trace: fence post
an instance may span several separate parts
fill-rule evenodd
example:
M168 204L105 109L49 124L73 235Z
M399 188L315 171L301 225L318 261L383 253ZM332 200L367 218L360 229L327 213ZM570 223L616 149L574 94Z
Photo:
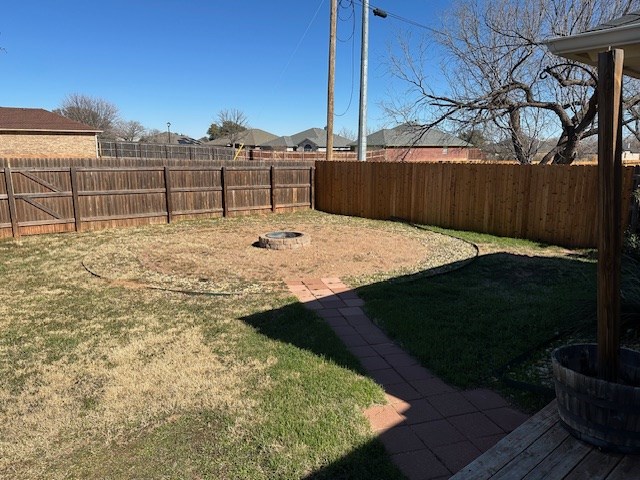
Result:
M78 232L81 230L81 216L80 212L79 199L77 179L77 171L76 167L71 167L70 172L70 179L72 194L72 200L74 217L75 225L75 231Z
M222 195L222 199L223 217L227 217L228 213L227 194L226 167L222 166L221 169L221 179Z
M272 212L276 212L276 206L275 185L275 169L274 165L270 165L270 184L271 204L271 208Z
M164 170L165 196L166 203L167 219L167 223L171 223L173 220L173 207L171 186L170 177L170 167L165 165Z
M165 158L168 159L169 159L169 145L165 145Z
M315 169L314 167L310 167L310 207L312 210L315 209Z
M118 145L115 141L113 144L113 145L115 153L115 158L118 159Z
M20 234L17 216L16 206L13 186L11 172L11 168L8 167L4 169L6 189L8 198L9 212L10 219L12 228L12 234L14 238L19 238Z

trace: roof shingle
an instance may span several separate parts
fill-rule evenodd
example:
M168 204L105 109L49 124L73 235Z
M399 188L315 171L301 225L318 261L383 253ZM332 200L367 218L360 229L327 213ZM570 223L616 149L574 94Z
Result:
M311 128L290 136L283 136L262 144L260 146L273 147L289 147L300 146L306 139L321 148L326 148L327 140L327 131L321 128ZM350 142L350 140L334 133L334 148L346 148Z
M251 128L239 133L234 143L243 143L246 145L259 145L268 142L277 138L277 136L269 132L259 129ZM226 146L231 143L230 137L222 137L206 142L211 145Z
M52 112L42 109L26 108L0 107L0 131L29 131L52 132L73 132L98 133L102 131L90 126L67 118Z
M382 129L367 136L367 145L373 147L375 146L380 147L468 147L471 145L457 137L433 128L427 130L419 125L405 123L390 129ZM351 145L357 145L356 141Z

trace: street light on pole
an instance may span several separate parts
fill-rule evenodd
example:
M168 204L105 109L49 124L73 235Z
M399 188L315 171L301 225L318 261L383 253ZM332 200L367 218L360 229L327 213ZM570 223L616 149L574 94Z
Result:
M362 34L361 55L360 88L359 122L358 135L358 161L366 161L366 153L367 145L366 132L367 128L366 124L367 120L367 95L368 73L368 20L369 0L362 0ZM387 18L387 12L376 7L373 11L374 15L383 18Z
M169 122L167 122L168 139L167 143L169 144L171 143L170 136L170 129L171 123Z

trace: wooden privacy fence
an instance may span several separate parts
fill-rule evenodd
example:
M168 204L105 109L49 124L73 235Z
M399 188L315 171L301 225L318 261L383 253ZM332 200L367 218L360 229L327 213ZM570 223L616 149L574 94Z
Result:
M418 223L527 239L574 247L596 247L596 233L597 166L475 164L447 163L379 163L357 162L316 162L316 208L325 212L379 219L400 218ZM627 225L634 171L634 167L625 167L623 173L623 225Z
M290 211L314 207L314 168L306 166L231 167L166 166L162 167L72 167L46 168L0 168L0 237L43 233L86 230L115 226L170 222L178 218L212 217L242 214L255 211Z
M100 140L98 143L99 158L129 158L152 159L198 160L233 160L236 153L235 149L231 148L196 145L153 144L133 142L120 142L104 141Z

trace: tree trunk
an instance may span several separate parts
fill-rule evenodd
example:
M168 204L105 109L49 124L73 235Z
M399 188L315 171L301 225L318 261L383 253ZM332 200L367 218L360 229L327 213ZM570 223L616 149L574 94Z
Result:
M563 139L559 143L560 150L555 154L552 163L557 164L571 164L575 159L577 155L577 149L579 144L580 138L577 134L572 134Z
M520 123L520 114L519 109L515 108L509 111L511 139L517 161L521 164L530 164L531 160L525 151L522 141L522 135Z
M571 164L575 159L577 155L577 149L581 138L572 128L569 132L565 129L558 141L556 146L544 156L540 162L540 164Z

